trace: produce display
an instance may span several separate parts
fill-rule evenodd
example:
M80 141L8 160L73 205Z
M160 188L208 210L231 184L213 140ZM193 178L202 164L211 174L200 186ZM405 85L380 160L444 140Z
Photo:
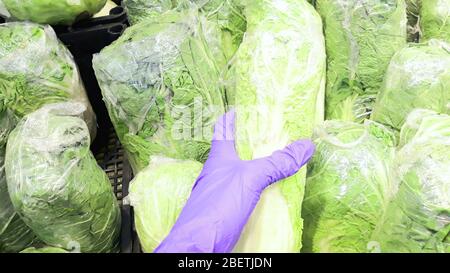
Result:
M392 56L405 45L407 30L406 6L404 0L373 0L369 1L351 0L346 1L332 0L316 0L317 9L323 18L327 49L328 66L327 77L326 106L326 120L336 119L360 122L369 117L376 96L381 86L386 69Z
M174 11L144 21L127 29L118 40L94 56L93 64L109 114L121 141L127 151L135 173L147 167L151 155L163 155L179 159L190 159L202 162L206 160L209 152L213 125L219 115L225 113L226 101L225 90L220 80L226 66L227 59L220 35L220 29L218 25L191 11L181 12Z
M367 245L371 238L372 233L395 191L395 185L396 181L392 179L391 169L395 153L396 138L392 131L376 123L368 121L364 124L342 121L326 121L323 125L317 128L313 138L317 151L309 165L302 213L305 223L305 227L303 239L304 245L303 252L361 253L367 252Z
M437 40L432 40L427 43L419 44L410 44L406 47L395 54L387 70L385 80L377 99L373 112L372 119L376 121L390 126L398 130L400 130L408 115L414 108L421 108L433 110L442 113L450 113L450 44Z
M9 134L15 126L16 120L12 114L6 111L0 113L0 253L5 252L17 252L32 244L35 240L35 236L32 232L25 224L14 209L9 196L5 174L5 154L7 139Z
M102 9L106 2L106 0L71 0L73 1L65 0L2 0L8 12L14 20L15 19L25 21L30 21L43 24L62 25L70 25L77 21L89 18Z
M120 211L115 197L112 191L108 177L98 165L89 148L91 140L87 126L81 117L86 111L86 107L82 103L67 102L69 103L50 104L24 117L10 134L7 145L5 161L7 183L11 199L15 209L27 225L37 236L41 241L50 246L83 252L113 252L117 251L120 226Z
M450 0L21 0L0 0L0 31L0 253L112 253L130 249L149 253L182 250L193 252L276 253L450 253ZM90 47L100 41L110 44L96 54L84 52L83 40ZM95 141L97 126L95 112L109 116L112 124L99 124L100 137ZM119 4L127 12L128 22L121 12L101 19ZM254 189L262 176L261 183L288 177L267 187ZM220 139L228 135L231 129L234 139Z
M247 20L247 32L234 60L231 76L234 82L229 88L236 98L236 121L237 149L241 159L246 160L268 156L293 141L303 138L311 138L314 125L323 121L323 113L326 59L325 54L325 45L320 17L307 1L287 0L281 5L273 1L258 0L246 2L245 13ZM234 252L299 252L301 248L302 221L301 208L306 170L302 169L297 175L271 186L264 191L258 204L244 230Z
M400 137L400 149L395 158L396 170L395 177L400 184L398 192L394 199L390 204L372 239L373 252L399 252L412 253L435 252L450 253L450 189L449 185L450 169L450 156L448 152L450 148L450 116L427 110L418 109L411 113L402 129Z
M58 40L54 31L51 27L32 23L7 23L0 25L0 112L7 108L15 113L19 118L34 111L47 104L72 100L82 102L89 109L86 119L93 138L96 132L96 119L88 99L76 65L71 54L65 46Z
M184 161L161 157L153 157L148 167L138 174L131 183L129 197L131 205L134 207L136 229L139 236L142 247L145 252L153 252L156 248L169 233L189 197L192 188L202 168L202 164L196 161L188 160Z

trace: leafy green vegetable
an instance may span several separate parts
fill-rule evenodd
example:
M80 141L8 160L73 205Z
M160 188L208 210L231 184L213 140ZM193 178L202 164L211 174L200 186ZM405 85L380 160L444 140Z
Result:
M187 160L185 161L177 160L161 157L152 157L151 161L149 166L137 175L135 179L131 182L129 198L131 204L134 208L136 229L139 237L141 245L144 251L149 253L153 252L156 248L169 233L177 219L189 197L195 181L202 169L202 164L196 161Z
M418 109L411 113L401 131L401 148L397 154L395 161L396 177L400 182L399 190L394 200L390 203L386 214L374 233L372 245L376 248L372 251L417 253L428 252L443 252L450 253L450 187L449 183L450 171L450 116L427 110Z
M192 9L198 9L200 13L213 23L218 25L221 30L220 36L224 47L224 51L228 59L233 56L242 40L246 27L246 22L242 12L241 6L236 4L234 0L125 0L123 4L127 11L131 24L135 24L150 17L159 16L163 13L173 9L177 10Z
M0 112L0 252L17 252L32 244L35 238L34 234L31 231L20 218L14 209L9 196L5 174L4 170L5 152L8 135L15 125L16 121L12 114L6 111L4 112Z
M88 109L87 122L93 137L95 136L96 126L95 116L88 99L76 65L71 54L57 38L55 33L51 27L30 23L7 23L0 25L0 111L7 109L12 110L17 116L21 117L38 109L45 104L73 100L84 103Z
M406 6L404 0L350 0L346 1L338 0L316 0L317 9L324 20L328 62L326 108L326 118L360 122L371 114L372 105L382 83L385 72L391 58L397 50L401 49L406 44Z
M71 253L61 248L50 247L46 247L38 248L31 247L19 252L22 253Z
M86 19L91 17L103 8L107 0L31 0L2 0L9 13L16 19L30 21L43 24L48 24L57 25L61 24L65 25L69 25L79 20Z
M421 17L420 22L422 33L422 37L425 41L433 38L439 39L443 39L450 42L450 0L422 0L422 3L420 15Z
M324 40L321 19L312 6L307 1L291 0L269 1L263 0L245 1L245 13L248 25L248 30L236 55L232 74L235 84L230 86L231 91L236 97L236 124L237 146L240 157L245 160L267 156L291 142L303 137L310 137L315 123L323 120L323 113L326 61ZM258 204L244 230L234 252L299 252L301 248L302 219L301 214L301 205L304 189L305 169L296 175L272 186L264 191Z
M5 161L7 182L11 200L15 209L42 242L50 246L83 252L111 252L117 250L120 227L120 212L108 178L98 165L89 148L90 141L89 130L81 117L87 109L82 103L60 103L48 105L24 117L10 135L8 141Z
M394 55L388 68L384 83L381 91L378 96L376 104L373 112L372 119L376 121L390 126L399 130L410 112L415 108L423 108L432 110L443 113L450 113L450 45L438 40L432 40L424 44L411 44Z
M95 71L111 118L121 141L128 153L135 173L147 166L151 155L163 155L179 159L193 159L201 162L206 160L209 151L213 125L218 115L225 113L226 104L224 91L221 82L221 76L227 65L227 59L221 42L219 26L198 15L196 11L189 10L182 12L169 12L157 17L151 18L129 28L125 32L117 41L94 56L93 62Z
M395 137L393 133L379 124L369 121L364 124L342 121L327 121L315 131L314 140L316 144L316 152L308 167L308 173L302 215L305 219L304 242L304 252L347 253L367 252L367 245L370 240L373 231L395 190L390 171L395 152Z

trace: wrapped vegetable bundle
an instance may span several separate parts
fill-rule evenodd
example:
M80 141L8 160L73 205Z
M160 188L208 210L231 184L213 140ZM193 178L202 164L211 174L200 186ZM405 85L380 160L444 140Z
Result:
M220 36L225 47L225 53L228 59L232 57L242 40L246 27L246 22L242 12L241 6L236 4L233 0L125 0L123 4L127 11L131 24L136 24L147 18L156 16L157 18L161 14L170 10L181 10L193 8L198 9L200 13L213 23L218 24L221 30Z
M265 0L245 1L245 14L247 18L248 28L242 44L236 54L231 75L235 82L229 89L236 97L236 133L237 149L241 158L245 161L270 155L275 151L283 148L289 143L298 139L310 137L315 123L323 120L323 112L326 62L325 45L320 17L307 1L291 0L269 1ZM301 248L302 225L301 206L304 190L305 168L296 175L271 186L264 191L258 204L244 230L234 252L299 252Z
M9 133L13 130L16 122L15 118L9 112L5 111L0 113L0 252L18 252L32 244L35 240L35 236L29 228L28 228L15 211L10 199L8 191L4 168L6 144Z
M400 130L408 115L415 108L421 108L433 110L442 113L450 113L450 45L438 40L432 40L427 43L421 44L411 44L394 55L388 68L384 83L381 91L378 96L376 104L373 112L372 119L376 121L390 126L398 130Z
M65 0L2 0L8 12L14 19L30 21L43 24L62 25L70 25L77 21L91 17L102 9L106 2L106 0L77 0L73 1Z
M141 245L144 251L149 253L153 252L169 233L177 219L189 197L195 181L202 169L202 164L196 161L188 160L183 161L160 157L153 157L148 167L138 174L131 183L129 198L131 204L134 208L136 229L140 240Z
M422 37L425 41L433 38L438 39L443 39L450 42L450 0L422 0L420 16L420 24L422 33Z
M112 252L117 250L120 227L120 211L115 197L112 191L108 177L97 164L90 150L90 137L88 128L82 118L86 110L84 104L68 102L48 105L24 117L9 136L6 153L6 175L10 197L15 209L40 240L50 246L83 252Z
M205 161L209 152L213 126L217 117L225 112L225 93L221 85L221 76L227 65L227 61L220 37L220 27L198 15L196 11L189 10L184 12L169 12L163 15L146 20L127 29L118 40L95 56L93 61L94 67L108 111L119 137L127 152L135 173L147 167L151 155L164 155L172 158Z
M50 26L44 26L32 23L8 23L0 25L0 111L7 109L12 110L19 118L38 109L46 104L71 100L83 103L89 111L86 120L92 136L95 136L96 128L95 116L88 99L76 65L68 49L58 40L54 31Z
M316 130L314 138L316 145L316 152L309 165L302 214L305 220L304 241L304 252L341 253L356 253L367 252L367 245L375 228L395 191L395 186L391 178L390 172L395 153L395 136L390 130L376 123L368 121L363 124L341 121L327 121Z
M406 8L404 0L372 0L368 1L352 0L345 1L337 0L316 0L317 9L324 21L328 63L326 105L326 120L336 119L361 122L370 115L373 103L381 85L387 67L392 56L406 44L407 27Z
M438 252L445 253L450 253L450 187L449 183L450 167L450 116L427 110L417 109L411 113L401 131L400 144L400 149L396 157L396 177L400 182L398 193L389 206L385 215L374 233L373 240L374 252L384 252L421 253L425 252L434 253Z

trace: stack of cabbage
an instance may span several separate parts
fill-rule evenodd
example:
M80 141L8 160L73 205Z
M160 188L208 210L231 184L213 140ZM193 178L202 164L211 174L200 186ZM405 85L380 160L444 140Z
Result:
M385 210L395 190L395 184L391 177L391 167L395 150L395 135L388 129L376 123L368 121L363 124L339 121L327 121L315 131L314 140L317 146L317 151L309 165L305 196L303 207L303 216L305 220L304 243L303 252L366 252L373 231L381 216Z
M193 159L201 162L205 161L209 151L213 125L218 115L225 113L226 102L224 89L220 84L220 78L227 63L227 59L218 24L200 15L194 10L187 10L182 12L171 11L160 16L152 17L127 29L121 38L95 56L93 62L95 71L111 118L121 141L127 151L135 173L147 166L151 155L161 154L178 159Z
M10 196L15 209L29 228L34 232L41 241L50 246L83 252L108 252L117 251L120 226L120 211L107 176L97 164L89 148L91 142L88 127L82 118L87 110L84 104L68 102L66 103L50 104L24 117L10 134L7 145L5 162L7 183Z
M57 38L55 33L51 27L30 23L9 23L0 25L0 111L7 109L12 110L16 116L21 117L38 109L45 104L71 100L82 102L88 110L87 122L93 137L95 135L96 127L95 115L91 107L88 99L76 65L69 51Z
M414 110L409 116L401 132L400 149L396 156L395 162L396 168L395 178L401 183L396 197L390 204L384 217L373 236L374 251L389 252L450 252L450 186L449 182L450 172L450 116L427 110Z
M396 53L392 59L388 69L382 89L378 96L372 117L372 119L400 130L409 113L415 108L423 108L433 110L442 113L450 113L450 44L437 40L432 40L427 43L421 44L412 44Z
M8 14L3 14L11 17L14 19L31 21L37 23L59 25L59 24L66 25L70 25L75 22L80 20L89 18L102 9L106 2L106 0L78 0L74 1L64 0L1 0L6 8Z
M34 235L21 219L14 209L9 196L5 174L4 167L6 144L9 133L15 125L15 118L9 112L5 111L0 113L0 252L17 252L32 244L35 239Z
M148 253L153 252L169 233L176 221L190 195L192 187L202 168L202 164L196 161L188 160L184 161L161 157L152 157L149 166L138 174L131 184L129 197L130 204L134 207L136 228L143 250Z
M233 70L231 74L235 84L230 89L236 97L236 125L237 147L240 157L245 160L267 156L291 142L301 138L310 138L316 123L323 121L323 113L326 59L325 54L325 46L320 17L311 5L305 1L291 0L276 1L259 0L255 1L245 1L245 13L248 28L243 41L236 55ZM305 178L305 168L296 175L272 186L264 191L258 204L245 228L235 249L236 252L299 252L301 248L301 239L302 227L301 208Z
M346 1L338 0L317 0L316 6L324 21L327 46L328 69L327 76L326 119L339 119L360 122L370 115L373 103L381 85L385 72L390 60L394 53L405 45L407 29L406 6L404 0L373 0L369 1L351 0Z

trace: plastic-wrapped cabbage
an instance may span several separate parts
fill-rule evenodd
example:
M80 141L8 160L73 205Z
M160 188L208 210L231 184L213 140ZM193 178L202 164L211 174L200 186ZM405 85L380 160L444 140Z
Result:
M406 6L404 0L317 0L317 9L324 21L328 63L326 106L326 118L360 122L369 117L373 103L381 85L387 67L392 56L407 43L407 31Z
M240 47L236 54L232 77L236 84L229 87L236 96L236 127L237 147L240 157L244 160L254 159L269 155L293 141L311 136L315 121L323 121L323 113L326 61L324 40L321 19L314 9L307 1L291 0L268 1L264 0L245 1L245 12L248 24L248 30ZM249 220L234 251L239 252L299 252L301 248L301 237L302 229L301 206L304 190L305 168L296 175L272 186L264 191L256 208Z
M408 115L415 108L421 108L428 109L443 113L450 113L450 45L438 40L432 40L425 44L411 44L394 55L388 68L384 83L381 91L378 96L373 112L372 119L379 122L400 130Z
M61 248L49 247L45 247L39 248L32 247L25 249L19 253L37 253L35 254L44 253L70 253L70 252L66 250Z
M120 227L120 211L107 176L97 164L89 148L90 142L89 131L82 117L87 109L82 103L52 103L24 117L9 136L6 153L6 176L11 200L16 210L25 222L29 226L42 242L50 246L83 252L112 252L117 250Z
M151 155L162 155L179 159L193 159L201 162L205 160L209 152L213 126L218 116L225 112L225 97L221 82L221 74L227 63L220 37L220 30L218 25L206 20L203 16L198 16L196 11L172 12L142 22L127 29L118 40L95 56L93 61L94 67L108 111L119 137L127 152L135 173L147 167Z
M88 99L76 65L70 52L57 38L55 33L50 26L44 26L32 23L7 23L0 25L0 111L10 108L17 116L21 117L38 109L45 104L73 100L81 102L86 105L89 114L86 121L93 137L96 131L96 123L95 116Z
M246 27L246 22L242 12L241 6L236 4L233 0L124 0L123 4L128 14L131 24L135 24L149 17L158 16L163 13L173 9L180 10L191 8L198 8L199 12L211 21L219 25L221 30L220 36L221 36L223 43L226 47L226 54L229 60L234 54L242 40Z
M323 125L317 128L314 137L316 145L316 152L308 166L308 173L302 213L305 222L303 252L342 253L354 253L367 252L367 245L375 228L395 191L395 185L391 178L391 168L395 153L395 136L392 131L375 122L367 121L363 124L343 121L326 121Z
M43 24L61 25L69 25L77 21L90 18L95 14L102 9L106 2L106 0L32 0L2 0L7 10L14 19L30 21Z
M374 233L373 240L374 251L389 252L416 253L429 252L433 253L440 252L450 253L450 186L449 182L450 174L450 116L427 110L418 109L411 113L401 131L401 147L396 157L396 177L400 182L399 190L396 196L389 206L386 214Z
M442 39L446 40L450 43L450 0L422 0L421 10L420 15L420 22L422 33L422 38L426 40L434 38L438 39Z
M5 152L8 135L15 125L16 121L12 114L6 111L0 113L0 252L18 252L32 244L35 239L35 237L31 230L28 228L15 211L10 199L8 191L4 168Z
M135 220L135 224L141 245L144 251L149 253L153 252L169 233L176 221L190 195L193 186L202 169L202 164L196 161L187 160L183 161L160 157L152 157L151 161L149 166L137 175L130 185L129 201L134 208Z

